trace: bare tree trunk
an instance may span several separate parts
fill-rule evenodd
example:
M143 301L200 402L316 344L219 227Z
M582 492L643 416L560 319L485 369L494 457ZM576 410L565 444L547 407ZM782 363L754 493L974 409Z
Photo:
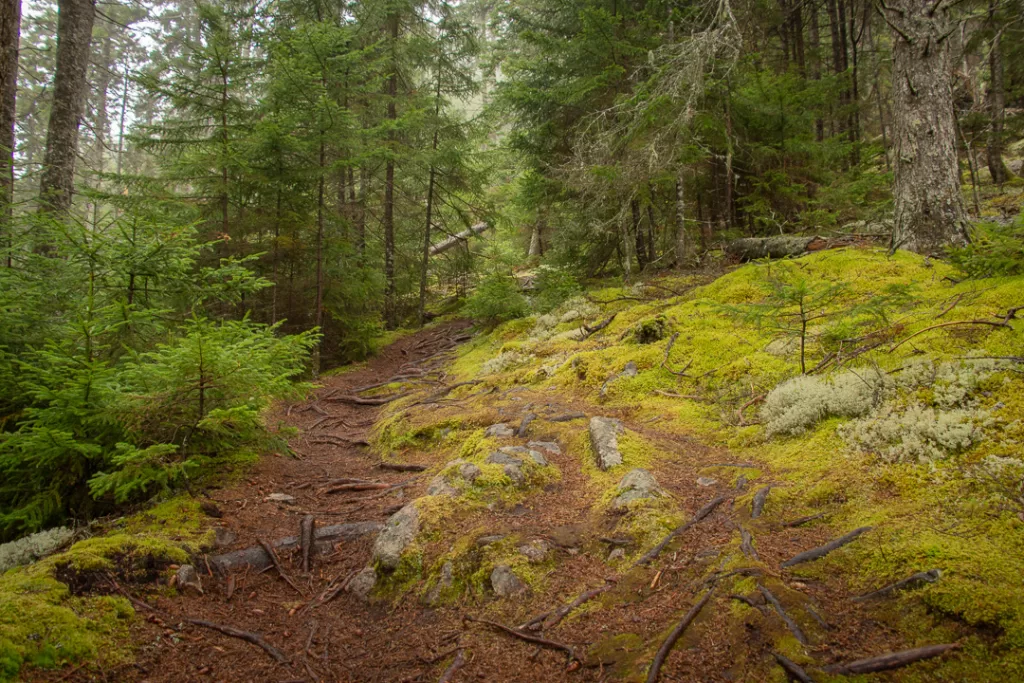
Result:
M996 8L995 0L989 0L989 18L995 33L991 42L989 54L990 78L990 87L987 100L990 117L990 127L987 145L987 163L993 182L1000 185L1008 181L1011 175L1003 160L1003 144L1005 109L1005 100L1004 71L1001 46L1002 28L996 28L994 20Z
M539 217L534 225L531 234L531 238L528 253L528 257L531 258L540 257L542 253L541 243L542 237L542 221Z
M84 110L87 91L87 71L92 30L95 17L94 0L59 0L56 60L53 87L53 98L47 133L46 146L40 188L41 210L62 215L70 211L74 188L74 177L79 125Z
M384 242L385 300L384 305L385 323L388 329L394 329L397 323L395 272L394 198L394 133L389 131L388 138L390 143L386 162L383 216ZM396 101L397 91L397 42L399 31L399 18L397 14L390 14L386 22L391 44L391 73L388 79L387 90L388 97L387 108L387 119L392 122L397 119Z
M892 248L904 248L921 253L938 254L947 246L967 243L967 215L961 192L957 153L948 39L952 22L946 7L913 0L894 0L882 9L893 30L893 119L895 220Z
M20 34L21 0L0 0L0 66L0 252L7 267L12 267L13 231L14 173L15 130L18 56Z

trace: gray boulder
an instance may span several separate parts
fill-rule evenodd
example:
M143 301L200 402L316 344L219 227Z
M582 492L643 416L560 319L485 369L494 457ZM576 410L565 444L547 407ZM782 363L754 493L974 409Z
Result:
M419 530L419 513L414 503L409 503L389 518L376 540L373 549L373 561L386 570L392 570L398 567L403 553L415 538Z
M589 424L589 434L592 446L597 456L597 463L601 470L605 470L623 463L622 456L618 446L617 437L623 430L622 422L614 418L592 417Z
M549 455L557 456L562 454L560 446L556 442L536 441L531 441L527 443L527 448L540 451Z
M620 482L617 489L618 493L611 506L616 509L624 508L630 503L637 500L658 498L664 494L653 475L648 470L637 468L628 472Z
M521 486L526 483L526 477L519 465L510 464L506 464L503 468L504 473L512 482L516 486Z
M514 434L514 429L508 425L503 423L500 423L489 426L485 431L485 437L503 438L512 437Z
M550 550L550 546L546 541L540 540L536 540L518 547L518 551L528 559L531 564L535 564L543 562L547 557Z
M516 456L528 457L541 466L547 466L548 462L543 453L537 450L531 448L520 446L509 446L499 449L501 453Z
M524 460L503 450L490 453L484 462L491 464L512 465L519 467L523 465Z
M493 569L490 579L492 588L497 596L504 597L515 597L526 593L529 589L524 582L506 565L499 565Z
M472 463L466 462L459 465L458 470L459 476L471 484L479 477L482 473L479 467Z
M426 496L443 496L456 497L460 492L448 482L443 474L437 474L431 481L426 491Z

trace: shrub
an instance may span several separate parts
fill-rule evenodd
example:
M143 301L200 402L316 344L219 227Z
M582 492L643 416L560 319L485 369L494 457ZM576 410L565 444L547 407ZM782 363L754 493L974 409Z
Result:
M494 272L483 279L466 301L465 310L467 315L477 321L492 325L505 321L524 317L529 314L529 306L516 281L509 274Z
M568 270L547 266L540 266L536 279L537 292L533 299L534 308L541 313L548 313L567 300L581 293L581 288L577 280Z
M985 223L977 225L973 231L971 244L961 248L951 248L949 260L967 275L976 278L1016 275L1024 274L1024 216L1019 216L1014 222L1009 224Z

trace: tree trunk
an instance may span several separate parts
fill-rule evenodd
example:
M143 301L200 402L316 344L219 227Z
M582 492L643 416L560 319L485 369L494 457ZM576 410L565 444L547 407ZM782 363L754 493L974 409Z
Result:
M811 71L811 78L816 81L820 80L822 74L821 69L820 37L819 30L819 23L818 19L819 11L817 5L811 4L809 8L810 17L809 26L809 32ZM818 142L823 141L824 135L824 121L820 116L815 119L815 137Z
M647 260L647 253L641 221L639 202L637 199L632 199L631 204L632 222L634 234L636 256L639 270L643 271L646 266Z
M528 253L528 258L539 258L542 254L542 221L539 217L534 225L531 234L531 238Z
M676 263L677 267L683 267L689 263L691 247L686 228L685 206L684 183L681 174L676 178L675 185L675 222L676 220L675 253Z
M388 132L389 147L386 165L383 216L385 272L385 300L384 304L385 322L388 329L394 329L397 323L395 272L394 198L394 135L393 130ZM399 18L397 14L390 14L387 20L387 28L390 40L391 58L391 71L387 85L387 120L394 122L397 118L396 102L397 92L397 42L399 31Z
M79 124L84 110L87 91L87 72L92 29L95 16L94 0L59 0L56 61L53 85L53 97L48 127L40 188L41 209L61 215L71 210Z
M20 34L21 0L0 0L0 66L0 255L7 267L12 267L13 230L14 164L18 53Z
M895 219L892 249L903 248L925 254L940 254L947 245L964 244L968 241L966 229L967 216L961 192L957 152L948 38L951 24L948 10L941 5L932 6L919 0L895 0L884 12L893 29L893 99L894 189Z
M990 117L990 127L987 145L987 163L993 182L1000 185L1009 180L1010 174L1003 160L1003 146L1005 106L1004 70L1001 49L1002 28L996 28L994 20L996 4L994 0L990 0L989 5L990 22L995 33L992 39L989 55L990 77L990 86L987 101Z

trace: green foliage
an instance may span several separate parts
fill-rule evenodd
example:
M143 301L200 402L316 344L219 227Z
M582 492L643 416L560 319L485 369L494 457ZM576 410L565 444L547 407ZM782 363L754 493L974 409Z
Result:
M564 302L581 293L581 288L579 283L572 273L565 269L548 266L540 266L535 281L537 292L532 301L534 308L541 313L548 313Z
M972 234L972 242L968 246L950 249L950 261L970 277L977 278L1017 275L1024 273L1024 217L1019 217L1011 223L983 223L976 226Z
M501 322L524 317L529 314L529 303L522 293L516 280L505 272L495 271L482 279L467 300L464 309L465 313L475 320L491 325Z

